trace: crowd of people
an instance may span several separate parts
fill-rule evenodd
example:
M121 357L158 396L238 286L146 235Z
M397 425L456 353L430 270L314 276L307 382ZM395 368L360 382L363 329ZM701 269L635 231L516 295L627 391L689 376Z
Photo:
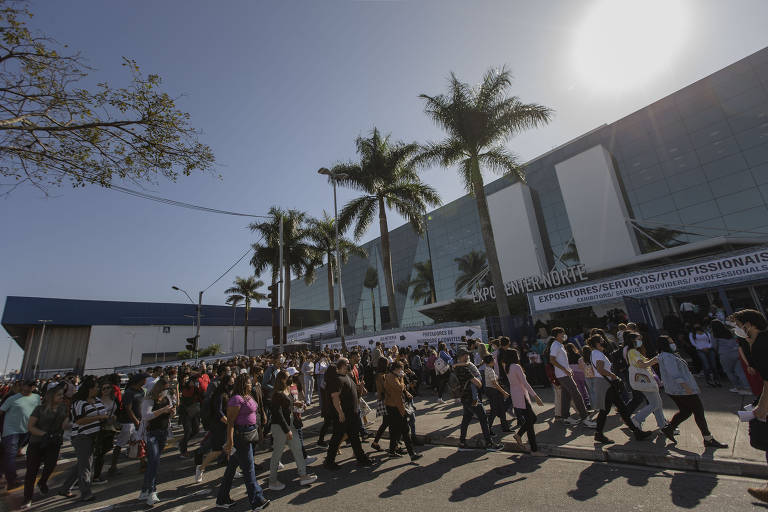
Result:
M287 486L277 479L286 447L290 450L302 485L310 486L319 478L309 470L318 459L307 454L302 418L317 400L323 421L316 444L326 451L323 467L334 472L341 467L335 462L344 441L348 442L359 466L376 464L364 444L373 415L382 418L369 449L383 452L379 439L389 429L388 457L419 459L414 398L431 390L440 404L453 397L462 405L459 450L478 449L467 444L468 425L479 422L485 451L502 450L499 436L509 432L519 448L537 454L535 405L544 405L535 388L550 385L554 388L554 421L573 428L584 427L594 431L595 444L613 443L605 434L606 420L614 407L633 438L642 442L656 432L675 444L679 425L693 415L704 446L715 449L728 447L711 436L694 371L698 370L709 386L719 387L721 374L727 375L733 394L756 396L754 414L760 420L768 414L768 394L763 392L768 373L768 325L762 314L751 309L735 313L727 322L718 318L696 319L686 336L659 335L652 340L635 323L620 323L612 330L594 328L571 334L561 327L553 327L531 344L526 338L463 339L459 342L401 348L379 344L364 349L307 351L237 358L207 364L158 367L130 376L124 387L118 374L98 376L57 375L48 380L22 380L1 389L2 463L7 490L24 485L22 509L30 509L36 485L43 497L49 493L48 483L66 438L70 440L76 459L57 492L66 499L94 500L93 488L117 476L121 456L136 460L144 475L138 499L150 506L160 502L157 490L162 455L177 423L183 431L176 443L180 457L194 460L194 482L201 483L211 464L227 464L216 496L216 507L231 508L230 492L236 473L242 474L251 510L261 510L271 503L256 478L254 449L272 445L267 490L279 493ZM662 406L662 389L679 408L672 418L666 419ZM18 481L16 459L24 445L26 449L26 476ZM749 492L768 503L768 487ZM206 434L193 451L189 443L202 429ZM644 427L652 414L656 427ZM696 357L690 363L682 354Z

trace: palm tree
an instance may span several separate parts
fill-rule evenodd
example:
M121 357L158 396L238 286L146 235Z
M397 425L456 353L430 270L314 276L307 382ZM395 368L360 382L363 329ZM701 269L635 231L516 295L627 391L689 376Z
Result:
M416 275L411 279L398 284L398 291L407 295L408 290L412 287L411 294L411 298L414 303L430 304L436 302L436 295L431 261L428 260L423 262L418 262L413 265Z
M341 184L357 190L364 194L345 205L340 214L340 226L346 226L355 221L354 237L359 240L378 214L382 251L382 264L388 304L390 322L395 326L399 325L396 309L388 225L386 211L392 208L409 221L417 233L421 234L424 230L424 216L427 206L437 206L442 203L436 190L419 179L413 159L421 149L416 143L391 143L389 136L383 137L375 127L369 137L358 137L355 144L361 161L334 166L333 173L343 173L346 177L337 181Z
M334 271L336 263L336 238L334 218L323 211L323 216L319 219L315 218L309 219L307 236L312 243L320 259L324 258L327 263L328 294L329 300L329 317L332 322L335 318L334 295L333 285L334 281ZM367 257L366 251L344 236L340 229L339 238L339 253L342 263L346 263L351 255Z
M232 305L233 309L233 321L232 328L233 326L232 341L232 350L234 353L234 339L235 335L234 333L235 329L236 313L236 309L239 303L241 303L245 298L241 295L236 293L231 295L226 299L225 303Z
M266 295L257 290L265 285L261 280L257 280L253 275L247 278L236 277L234 281L234 286L227 289L224 293L241 296L244 301L245 307L244 338L244 354L247 354L247 348L248 316L251 305L251 301L259 302L267 298Z
M545 106L522 103L519 98L508 94L511 84L511 75L507 69L486 71L480 86L473 87L461 81L451 72L448 94L434 96L420 95L426 102L425 113L447 132L447 138L440 142L428 144L418 160L422 163L436 163L445 167L458 164L459 174L467 191L475 196L485 248L492 280L496 293L496 302L504 333L510 335L508 322L504 320L510 316L510 312L493 235L481 167L512 174L524 182L524 174L515 156L503 145L509 138L525 130L547 123L551 118L552 110Z
M250 229L262 235L262 240L258 243L253 244L254 254L251 260L256 275L261 275L266 269L270 267L273 284L277 282L280 267L279 256L279 233L280 219L283 218L283 261L284 265L283 286L285 313L285 319L284 332L290 326L291 296L291 276L302 277L309 283L314 280L314 272L319 263L317 252L313 247L308 237L307 222L307 213L294 209L286 210L274 206L268 211L269 220L249 224Z
M378 285L378 273L375 267L368 267L366 271L364 282L364 287L370 289L372 310L373 323L373 327L374 333L376 330L376 308L375 301L374 290Z
M454 258L454 262L456 262L460 273L455 280L455 292L459 293L464 290L468 291L476 286L480 287L488 285L487 273L488 269L485 252L473 250L468 253L458 258Z

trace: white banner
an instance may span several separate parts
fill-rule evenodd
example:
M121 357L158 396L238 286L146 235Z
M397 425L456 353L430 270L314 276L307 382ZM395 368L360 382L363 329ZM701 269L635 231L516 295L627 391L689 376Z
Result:
M375 336L354 338L345 340L348 348L356 347L373 348L377 342L381 343L386 347L396 346L403 347L414 347L421 346L425 343L436 346L439 342L452 343L460 343L462 335L471 338L482 338L482 328L478 325L470 326L446 327L429 330L410 331L395 333L389 333ZM336 342L324 345L333 349L341 349L341 342Z
M764 278L768 278L768 248L763 247L752 251L739 253L730 256L630 274L614 278L596 281L579 286L558 289L541 293L532 293L528 295L532 313L588 306L594 304L620 299L626 295L637 298L668 294L686 290L715 286L729 282L737 282Z
M334 321L304 329L287 333L287 343L310 341L313 336L336 333L337 329L337 323L334 319ZM266 339L266 344L268 347L274 345L272 336Z

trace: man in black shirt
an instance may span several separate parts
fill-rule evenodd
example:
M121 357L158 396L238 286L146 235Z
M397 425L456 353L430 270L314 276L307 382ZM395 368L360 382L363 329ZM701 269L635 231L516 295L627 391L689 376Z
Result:
M349 361L345 358L339 358L336 364L338 379L332 379L326 382L326 391L331 400L330 412L333 416L334 427L332 436L330 440L324 466L329 469L339 469L339 465L334 462L341 442L342 437L346 434L352 446L358 464L362 466L369 466L373 463L366 455L363 450L359 434L362 425L359 414L358 387L348 373L350 366Z
M149 375L145 373L142 373L131 376L128 382L127 387L122 397L121 407L116 418L122 427L115 439L115 446L112 456L112 464L108 474L111 476L115 473L117 463L121 450L128 447L132 436L139 427L141 418L141 403L145 395L143 387Z
M768 322L764 316L756 310L749 309L739 311L733 314L732 319L736 326L735 335L748 341L750 349L746 355L750 366L758 372L763 382L762 391L754 411L755 416L758 421L765 421L768 413ZM761 488L749 488L748 492L754 497L764 502L768 502L768 486Z
M470 354L465 348L461 348L457 351L456 362L453 367L460 391L460 398L463 409L463 415L460 428L459 450L466 449L466 438L468 427L473 418L477 419L480 423L485 441L485 446L488 451L499 451L503 446L492 439L488 425L487 418L482 403L479 403L476 397L476 390L481 387L480 373L476 366L468 360Z

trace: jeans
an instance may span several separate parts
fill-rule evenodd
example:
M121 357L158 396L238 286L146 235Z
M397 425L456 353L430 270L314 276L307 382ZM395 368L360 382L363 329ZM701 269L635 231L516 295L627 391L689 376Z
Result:
M477 418L480 424L487 445L491 443L491 438L486 415L482 405L480 404L474 405L470 402L462 401L463 413L460 429L460 442L465 442L467 433L468 427L473 418Z
M71 443L75 451L77 463L70 471L61 487L61 492L65 493L69 491L73 484L77 481L81 493L80 498L83 499L91 496L91 476L93 460L93 452L95 441L95 435L80 435L71 437Z
M147 492L156 492L156 482L158 470L159 460L166 443L168 434L167 430L152 430L147 433L146 448L147 465L144 476L142 491Z
M578 412L581 419L585 419L587 416L587 412L584 400L578 390L573 377L568 376L557 378L562 392L560 416L566 418L570 416L570 406L572 400Z
M354 454L358 462L366 461L367 457L364 453L359 435L361 421L358 413L354 411L344 411L345 417L345 422L340 422L338 418L334 418L333 434L329 442L326 458L326 463L333 464L344 434L347 434L349 441L352 446Z
M305 399L305 403L310 406L314 388L314 379L313 375L304 375L303 378Z
M518 435L522 437L523 433L527 434L529 443L532 451L538 452L534 428L537 417L533 411L530 402L526 401L526 409L519 408L515 408L515 414L519 421Z
M590 405L594 405L595 401L595 395L594 382L595 378L586 377L585 382L590 399Z
M200 406L197 402L193 404L183 407L180 414L184 433L182 438L179 442L179 449L182 454L186 454L189 440L196 435L197 435L200 429Z
M274 424L270 427L273 439L273 450L270 463L270 475L269 479L270 485L278 481L277 475L279 462L287 443L292 453L297 466L299 477L306 476L306 468L299 435L296 428L292 423L289 430L292 434L292 439L288 440L286 434L279 425Z
M402 438L409 454L413 456L414 452L407 422L407 416L401 414L398 408L387 406L387 415L390 419L390 443L389 452L392 453L396 452L398 442Z
M591 397L588 391L586 384L586 378L584 372L581 371L579 365L575 364L573 365L569 365L573 372L573 378L577 386L578 391L581 395L586 407L589 408L591 407Z
M111 431L101 430L96 437L94 451L94 465L93 478L100 478L103 467L106 454L112 451L114 443L115 433Z
M724 351L719 354L721 364L729 380L733 386L740 389L749 390L750 387L740 361L739 353L731 351Z
M44 446L41 442L29 443L27 451L26 470L24 492L24 503L32 501L35 481L41 464L44 468L40 476L39 485L44 486L47 482L57 463L61 445L60 443L48 443Z
M490 407L491 411L488 417L488 425L489 429L492 428L494 420L498 417L501 422L502 430L506 431L509 430L509 426L506 415L505 398L496 388L486 388L486 394L490 403Z
M2 437L3 465L3 472L5 475L8 488L15 487L17 483L16 462L17 453L22 440L27 434L11 434Z
M235 432L234 437L234 447L236 451L234 455L229 457L228 464L218 490L216 503L220 504L228 502L230 498L230 491L236 470L239 465L245 484L250 506L253 508L260 506L266 501L263 495L263 491L257 482L255 472L252 445Z
M703 405L700 399L699 395L669 395L678 407L679 411L675 414L669 423L669 429L673 431L676 428L693 414L696 423L700 431L703 436L709 436L710 434L704 413Z
M717 381L718 380L717 373L716 355L714 350L710 349L705 351L701 350L697 350L698 357L701 362L703 370L707 378Z
M635 412L635 419L641 426L643 422L652 412L654 414L658 428L666 426L666 420L664 416L661 397L658 390L654 391L641 391L641 392L649 403Z

